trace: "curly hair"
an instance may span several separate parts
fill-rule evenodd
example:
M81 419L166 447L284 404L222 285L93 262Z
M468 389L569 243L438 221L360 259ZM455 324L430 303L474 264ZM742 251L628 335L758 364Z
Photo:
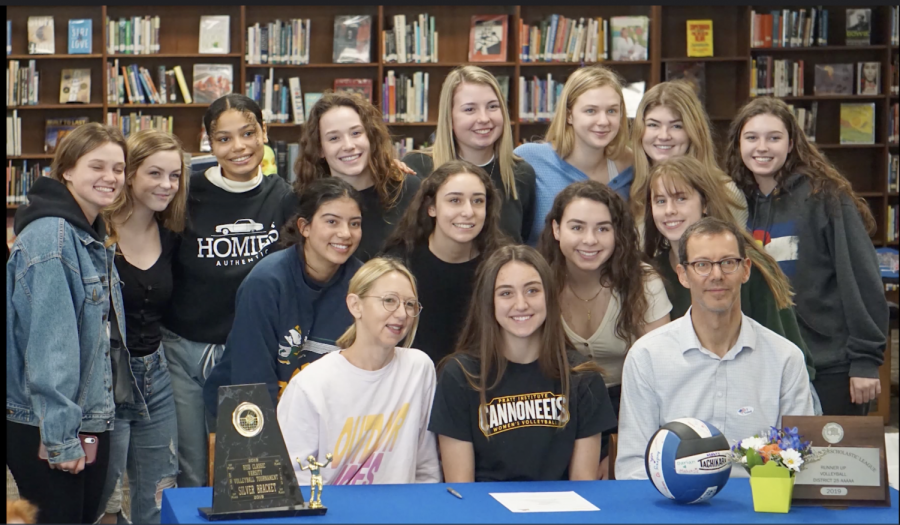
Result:
M561 294L566 282L567 261L553 233L553 224L561 225L565 209L576 199L583 198L607 205L612 219L615 242L614 252L609 259L599 270L599 281L603 287L611 288L618 296L622 310L616 323L616 336L630 344L641 336L643 325L647 322L645 316L649 307L645 292L644 283L656 273L647 265L643 265L644 258L640 250L638 232L627 203L605 184L590 179L571 184L557 194L551 209L545 219L545 225L538 242L538 248L553 270L557 285L557 293Z
M486 255L509 241L505 234L500 230L500 214L502 199L488 174L481 168L464 160L450 160L436 169L431 175L424 179L418 191L392 234L386 241L384 252L397 247L402 247L408 256L417 246L426 245L436 226L436 219L428 215L428 208L435 204L438 191L451 176L468 173L477 176L485 187L486 203L486 213L482 229L473 241L478 253Z
M386 209L391 209L398 203L405 176L393 162L393 151L388 130L382 118L381 112L366 99L355 93L328 91L311 109L307 123L303 126L300 139L301 153L294 167L297 177L294 186L296 192L302 193L304 187L316 179L330 176L331 172L322 152L320 122L323 115L333 108L346 107L353 109L359 116L370 144L368 168L372 175L380 203Z
M869 234L874 234L877 228L875 220L865 200L854 192L850 183L806 136L787 104L781 100L771 97L760 97L749 102L742 107L730 126L725 151L727 169L732 178L749 199L757 185L754 175L744 164L740 148L741 132L749 120L760 115L770 115L781 120L785 127L792 145L784 164L775 175L776 185L775 193L779 192L785 177L794 173L799 173L806 177L812 188L812 194L822 194L838 201L842 193L854 203L862 218Z

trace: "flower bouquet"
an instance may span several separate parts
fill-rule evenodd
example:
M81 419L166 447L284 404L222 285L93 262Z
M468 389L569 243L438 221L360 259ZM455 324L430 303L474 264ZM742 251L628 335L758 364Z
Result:
M797 427L779 429L771 426L767 432L743 440L731 448L733 461L743 466L749 472L755 512L770 512L787 513L790 509L795 474L801 470L805 464L819 459L819 455L814 452L810 441L801 441Z

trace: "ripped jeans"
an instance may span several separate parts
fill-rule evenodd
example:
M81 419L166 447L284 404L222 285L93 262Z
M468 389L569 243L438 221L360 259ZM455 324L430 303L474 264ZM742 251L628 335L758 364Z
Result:
M114 513L121 509L115 507L123 473L127 467L131 506L131 520L135 523L159 523L162 490L176 487L176 477L178 473L176 413L172 386L164 349L161 344L157 351L145 357L131 357L130 363L138 385L146 401L150 420L125 420L117 418L111 436L109 469L102 497L107 512Z

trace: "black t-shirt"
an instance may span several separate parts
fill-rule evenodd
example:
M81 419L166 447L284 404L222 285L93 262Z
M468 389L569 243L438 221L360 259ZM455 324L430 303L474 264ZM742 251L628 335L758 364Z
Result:
M374 257L383 250L385 242L399 222L421 185L421 180L413 176L405 176L399 199L390 210L385 210L381 203L375 187L373 186L360 191L364 207L362 211L362 238L359 246L353 255L361 261L365 262Z
M478 256L470 261L462 263L446 263L432 253L427 245L416 247L408 257L402 249L390 250L388 254L404 259L406 264L416 279L419 301L423 306L415 339L411 347L424 351L436 364L444 357L453 352L458 336L464 322L473 288L475 272L482 258Z
M513 169L518 199L508 199L499 166L495 158L488 164L482 167L489 175L500 195L502 202L500 221L500 229L505 233L513 238L516 243L523 243L530 233L534 216L536 185L536 176L533 168L528 162L521 160L515 163ZM406 154L402 160L423 179L431 174L434 169L433 159L430 155L417 151Z
M257 262L267 255L280 249L280 229L296 210L297 200L290 186L279 176L264 176L262 182L254 189L241 193L231 193L212 184L202 172L191 176L188 197L186 225L173 261L174 286L171 303L163 322L166 328L191 341L224 345L234 318L236 292L242 281Z
M123 283L122 295L124 307L126 332L126 343L131 357L143 357L151 354L158 349L161 339L161 321L171 298L173 288L172 261L174 250L177 245L175 235L160 224L159 229L162 250L160 256L150 268L143 270L133 266L122 254L117 254L115 258L116 268Z
M449 359L439 375L428 429L437 434L473 443L475 459L475 481L548 481L568 479L568 469L576 439L593 436L616 426L616 420L602 376L598 373L588 372L571 374L569 401L562 395L560 381L547 378L541 372L537 361L527 364L508 363L505 373L497 387L487 392L484 428L478 425L479 394L468 383L459 362L454 358ZM460 354L458 358L469 372L477 375L480 366L475 358ZM567 354L571 367L588 360L571 349ZM564 423L566 413L570 419Z

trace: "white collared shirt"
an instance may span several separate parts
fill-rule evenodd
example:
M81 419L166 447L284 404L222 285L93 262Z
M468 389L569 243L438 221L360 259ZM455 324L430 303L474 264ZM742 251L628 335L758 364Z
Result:
M617 479L647 479L643 456L650 438L661 426L678 418L693 417L711 424L724 434L730 445L780 424L782 415L814 415L808 375L801 350L789 341L742 314L740 334L734 346L721 358L701 345L694 329L690 308L684 316L647 334L634 343L626 358L623 372L618 445L615 473ZM732 475L745 475L742 467L732 469Z

